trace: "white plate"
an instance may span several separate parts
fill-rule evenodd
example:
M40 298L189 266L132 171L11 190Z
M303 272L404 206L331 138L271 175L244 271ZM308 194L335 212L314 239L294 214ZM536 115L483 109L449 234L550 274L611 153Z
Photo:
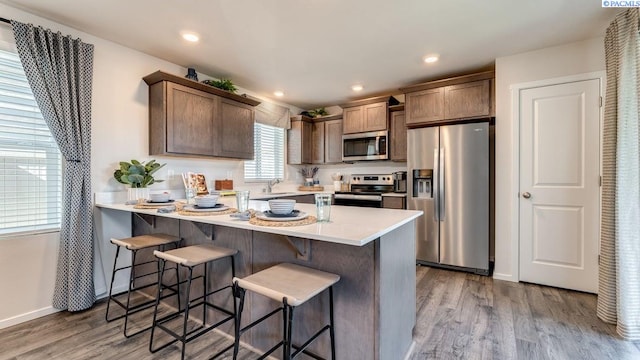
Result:
M153 205L162 204L169 204L174 202L176 200L160 201L154 201L149 199L144 201L145 204Z
M199 212L215 212L227 210L230 208L221 204L219 204L214 207L203 208L196 205L185 205L182 209L186 211Z
M274 217L268 216L263 213L258 213L256 214L256 218L263 220L270 221L290 221L301 220L306 218L310 215L304 212L298 212L300 213L296 216L288 217Z

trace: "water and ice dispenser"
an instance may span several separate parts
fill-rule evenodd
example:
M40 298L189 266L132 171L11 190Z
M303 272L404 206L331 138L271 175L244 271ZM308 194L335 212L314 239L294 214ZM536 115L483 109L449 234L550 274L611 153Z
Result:
M412 171L413 181L413 197L418 198L433 198L433 169L415 169Z

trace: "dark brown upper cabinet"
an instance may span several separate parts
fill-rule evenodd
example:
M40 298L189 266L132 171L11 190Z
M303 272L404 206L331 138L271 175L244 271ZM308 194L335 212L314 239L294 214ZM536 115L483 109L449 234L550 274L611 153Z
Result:
M398 111L391 111L390 116L390 130L389 134L390 140L390 160L394 161L403 162L407 162L407 129L405 119L405 111L400 111L404 108L402 106L398 106Z
M191 157L217 157L241 159L254 159L254 128L254 106L259 105L258 101L221 90L184 78L159 71L142 78L149 86L149 155L169 155Z
M343 109L343 134L359 133L363 132L388 130L389 105L398 105L398 101L394 97L386 96L368 99L355 101L345 104L340 105Z
M292 118L291 127L288 131L288 164L292 165L309 164L317 164L338 163L342 162L342 126L343 122L340 115L326 117L313 119L305 116L297 116Z
M426 83L410 86L400 89L405 95L405 111L406 123L408 127L419 125L441 124L478 118L491 117L495 116L494 104L495 100L494 89L494 71L479 73L432 81Z

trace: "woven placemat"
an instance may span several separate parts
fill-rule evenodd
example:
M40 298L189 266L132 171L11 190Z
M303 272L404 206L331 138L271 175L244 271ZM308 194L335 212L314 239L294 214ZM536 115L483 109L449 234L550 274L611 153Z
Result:
M259 219L256 217L252 217L249 221L250 224L263 226L278 227L285 227L307 225L312 224L316 222L317 220L315 216L309 216L303 219L291 221L271 221Z
M181 215L192 216L199 216L220 215L225 215L234 213L238 212L236 208L229 208L229 209L221 211L198 211L178 210L177 213Z

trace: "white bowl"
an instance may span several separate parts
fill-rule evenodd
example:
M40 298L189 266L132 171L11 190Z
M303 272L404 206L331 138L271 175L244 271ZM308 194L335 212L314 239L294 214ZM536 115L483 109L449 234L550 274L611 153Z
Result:
M195 202L198 207L215 207L217 203L218 197L218 195L200 195L202 196L197 196L194 198Z
M165 193L153 193L149 195L150 201L153 202L168 202L170 198L170 194L167 192L163 192Z
M273 199L268 201L271 212L275 214L288 214L292 212L297 201L290 199Z

